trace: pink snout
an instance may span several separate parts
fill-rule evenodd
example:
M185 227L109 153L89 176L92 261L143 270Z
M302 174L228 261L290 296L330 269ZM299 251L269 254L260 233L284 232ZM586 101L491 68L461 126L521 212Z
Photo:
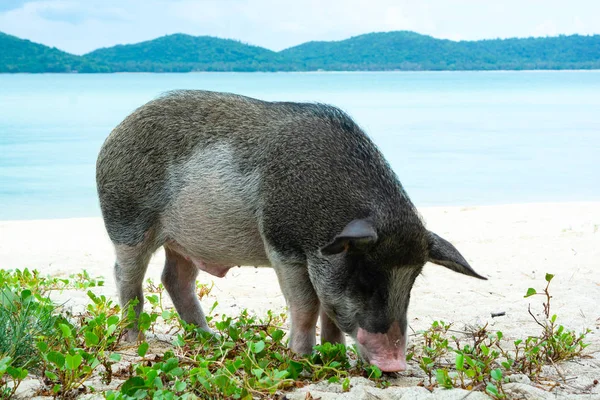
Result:
M391 326L387 333L371 333L359 327L357 337L358 346L361 354L369 363L378 367L385 372L392 372L403 371L407 369L406 358L406 340L405 336L401 334L398 322L394 322Z

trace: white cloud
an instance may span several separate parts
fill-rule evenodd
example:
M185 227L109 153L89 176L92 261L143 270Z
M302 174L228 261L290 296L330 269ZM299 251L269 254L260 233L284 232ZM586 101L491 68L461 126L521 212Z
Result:
M600 25L597 21L600 14L600 2L593 0L572 0L568 2L557 0L515 0L493 1L470 0L313 0L278 1L274 0L118 0L33 0L11 2L11 7L0 8L0 31L12 34L80 54L97 48L122 43L134 43L167 34L182 32L194 35L208 35L231 38L277 50L312 40L338 40L372 31L411 30L441 38L469 40L482 38L537 36L578 33L585 34L600 33Z

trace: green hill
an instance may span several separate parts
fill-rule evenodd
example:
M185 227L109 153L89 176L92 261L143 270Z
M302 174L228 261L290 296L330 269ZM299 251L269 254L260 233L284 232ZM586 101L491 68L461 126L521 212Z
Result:
M249 71L264 70L273 71L278 70L282 67L277 61L280 57L274 52L260 47L244 44L238 41L205 36L196 37L183 34L174 34L152 40L130 45L120 45L108 48L99 49L85 55L86 59L110 65L113 71L121 71L134 72L138 71L157 72L221 71Z
M26 72L30 73L51 72L108 72L110 68L100 66L95 63L77 56L64 52L60 50L9 35L0 32L0 73L13 72Z
M452 41L406 31L396 31L361 35L340 41L322 42L309 42L277 52L233 40L204 36L196 37L183 34L174 34L135 44L110 47L96 50L83 56L78 56L12 36L0 33L0 72L178 72L201 71L299 71L332 70L509 70L536 69L600 69L600 35L584 36L578 35L538 38L499 39L474 41Z
M323 69L328 70L481 70L504 69L581 69L600 68L600 35L588 36L575 35L544 38L504 39L473 41L451 41L418 34L413 32L399 31L397 32L371 33L336 42L310 42L284 50L280 53L285 59L296 63L300 69L307 70Z

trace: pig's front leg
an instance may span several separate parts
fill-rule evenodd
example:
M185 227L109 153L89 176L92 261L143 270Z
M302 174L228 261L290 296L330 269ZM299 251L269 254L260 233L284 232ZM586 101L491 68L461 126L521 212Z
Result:
M329 342L335 344L340 343L345 345L345 337L343 333L339 328L326 313L322 307L320 312L321 332L321 343Z
M278 263L274 268L277 274L280 286L286 300L287 305L290 312L291 322L291 326L289 338L289 347L298 354L311 354L316 343L316 325L319 314L319 301L315 291L309 278L307 269L305 265L291 264L287 264L283 265Z

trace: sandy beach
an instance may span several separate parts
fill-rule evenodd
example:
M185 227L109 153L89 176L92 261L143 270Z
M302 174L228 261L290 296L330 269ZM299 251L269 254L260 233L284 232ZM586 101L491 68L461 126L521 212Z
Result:
M560 203L465 207L440 207L420 209L428 228L452 242L461 252L477 272L487 277L489 281L481 281L458 274L439 266L428 264L413 289L409 315L410 330L425 329L432 321L442 319L459 327L488 323L491 330L501 330L509 339L536 333L538 328L527 311L528 304L541 315L541 299L524 299L528 287L543 288L545 272L557 275L551 285L553 312L566 327L579 331L589 328L587 358L564 363L548 370L562 384L551 392L544 391L532 383L516 383L507 384L514 398L562 398L585 399L600 398L600 384L593 385L594 379L600 379L600 203ZM0 222L0 269L31 268L52 275L68 275L86 270L93 276L104 276L107 284L100 292L117 298L112 273L113 251L100 218ZM220 301L217 311L232 315L244 308L260 315L269 310L281 310L286 306L274 273L270 268L241 267L232 269L222 280L203 273L199 278L201 282L214 282L212 293L202 301L206 310L216 300ZM368 383L357 379L350 393L338 394L334 385L315 385L304 388L288 398L304 398L306 390L315 398L376 398L381 399L462 398L468 391L436 389L432 392L415 385L419 378L417 365L409 362L409 370L398 375L392 387L384 390L370 387ZM147 276L158 281L165 256L161 249L152 259ZM86 299L83 295L67 299L74 305ZM490 313L505 312L505 316L492 318ZM480 394L473 394L468 399L477 399Z

